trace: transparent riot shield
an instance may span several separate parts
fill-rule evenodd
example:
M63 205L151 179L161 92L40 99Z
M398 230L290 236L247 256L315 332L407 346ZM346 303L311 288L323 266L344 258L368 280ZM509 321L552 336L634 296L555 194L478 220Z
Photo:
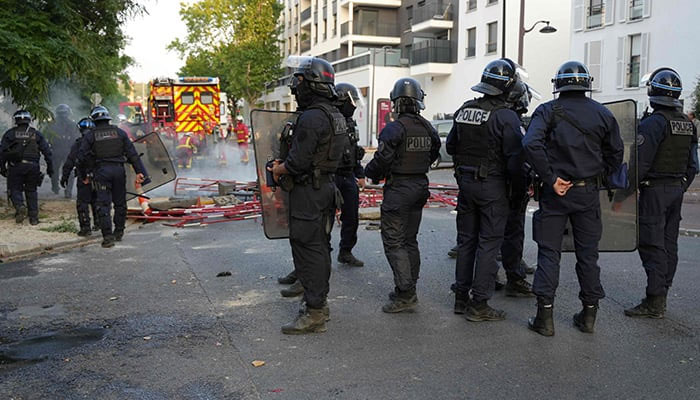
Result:
M631 189L627 190L622 189L600 190L601 217L603 226L601 239L599 243L599 252L629 252L637 250L638 238L638 226L637 193L635 189L637 180L636 160L637 154L637 105L633 99L603 103L614 115L618 123L625 149L623 163L628 167L628 179ZM567 224L561 251L574 251L574 240L570 223ZM617 191L624 191L625 196L616 196ZM620 201L622 202L613 209L613 204Z
M127 179L127 200L132 199L140 194L144 194L176 179L176 171L166 148L157 133L153 132L140 138L133 143L146 169L151 180L148 184L138 186L135 182L135 173L130 165L126 169Z
M254 146L256 167L260 192L260 198L262 211L264 234L269 239L281 239L289 237L289 194L278 187L268 185L266 166L268 162L280 157L280 138L283 132L287 132L292 123L296 121L298 113L264 110L251 110L251 116L250 120Z

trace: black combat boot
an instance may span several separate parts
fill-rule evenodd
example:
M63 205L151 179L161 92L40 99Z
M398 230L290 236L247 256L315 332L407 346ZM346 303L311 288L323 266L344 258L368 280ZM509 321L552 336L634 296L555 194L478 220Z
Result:
M648 296L642 300L640 304L632 308L624 310L624 314L627 316L632 317L660 319L664 318L664 312L665 296Z
M115 229L114 231L114 235L115 241L121 242L123 238L124 234L124 230L122 229Z
M495 309L489 306L486 300L480 301L475 301L471 300L466 307L466 314L465 318L469 321L473 322L496 321L505 320L506 314L503 310Z
M528 319L528 328L544 336L554 336L553 313L553 304L545 304L543 300L538 300L537 307L537 315Z
M470 295L457 292L455 293L454 314L458 314L460 315L465 313L466 311L467 306L470 300L469 296Z
M29 221L30 225L37 225L39 224L39 220L38 216L29 216Z
M413 312L418 302L415 290L401 291L397 289L394 294L394 296L390 296L390 301L382 307L382 312L388 313Z
M107 236L103 236L103 241L101 245L104 248L110 248L115 246L115 240L114 236L110 235L105 235Z
M304 289L300 281L298 279L296 282L289 287L281 290L280 292L283 298L284 297L295 297L303 294L304 293Z
M457 258L458 248L458 246L454 246L453 248L448 251L448 255L449 257L454 259Z
M297 280L296 274L294 270L292 270L289 274L283 277L278 277L278 279L277 280L279 284L292 284L296 282Z
M351 266L360 267L364 266L364 262L358 259L352 254L350 250L340 249L337 258L338 263L347 264Z
M508 279L505 288L505 292L506 296L511 297L535 297L534 293L532 292L532 288L531 284L524 279L517 279Z
M21 224L24 220L27 213L27 211L26 207L22 205L22 206L15 207L16 212L15 213L15 220L17 224Z
M281 329L282 333L291 335L296 334L319 333L326 332L327 329L325 324L326 318L322 309L316 309L305 307L304 313L298 313L294 321L285 325Z
M578 313L574 314L573 319L574 324L581 332L588 333L593 333L598 306L596 305L583 305L582 311Z
M90 236L92 232L91 231L90 218L89 213L81 212L79 212L78 215L79 223L80 227L80 231L78 232L78 236L84 237L86 236Z

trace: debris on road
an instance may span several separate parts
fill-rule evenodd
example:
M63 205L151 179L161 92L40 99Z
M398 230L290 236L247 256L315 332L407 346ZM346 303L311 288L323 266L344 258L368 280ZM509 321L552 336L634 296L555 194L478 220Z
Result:
M222 271L224 272L220 272L215 276L218 277L225 277L232 276L232 273L229 271Z
M260 367L264 365L265 365L265 361L257 360L252 361L252 363L253 367Z

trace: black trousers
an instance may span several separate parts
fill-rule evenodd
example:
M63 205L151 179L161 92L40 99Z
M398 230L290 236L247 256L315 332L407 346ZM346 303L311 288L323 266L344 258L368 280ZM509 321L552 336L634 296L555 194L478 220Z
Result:
M304 299L308 307L316 309L322 308L325 303L329 290L329 283L331 268L331 253L330 237L335 211L335 198L337 190L332 180L328 179L317 189L313 189L311 184L296 184L289 194L290 205L289 238L296 275L304 288Z
M540 209L536 211L533 217L533 236L538 245L537 268L533 283L533 292L550 304L553 302L559 281L559 276L562 240L567 221L571 222L574 240L576 260L576 271L580 287L579 298L584 305L597 305L599 300L606 296L600 281L600 268L597 263L599 254L598 246L602 233L601 211L598 188L593 185L581 187L573 187L562 197L557 195L551 187L545 187L539 203Z
M505 226L509 209L505 181L501 178L489 178L485 180L475 179L472 174L465 174L458 177L459 191L457 214L458 250L456 264L454 291L465 296L471 291L473 301L487 301L493 294L498 267L496 258L503 239Z
M525 232L525 219L527 207L529 199L524 192L517 200L511 201L504 234L504 238L501 246L502 264L507 276L508 280L515 280L524 279L526 275L521 263L523 252Z
M661 184L657 186L648 187L640 189L639 208L639 254L647 276L647 283L646 294L650 296L666 296L674 278L678 262L678 243L679 227L681 219L681 209L683 198L683 188L678 184Z
M12 202L15 208L24 207L24 197L26 197L28 217L38 217L39 212L37 188L41 183L39 180L41 174L38 160L37 162L23 162L10 164L8 172L7 184Z
M125 230L126 214L126 173L123 165L118 163L103 163L98 166L93 174L97 184L96 197L96 207L99 218L99 223L103 236L107 236L112 235L112 221L110 217L111 206L114 205L114 215L113 219L115 231L121 231Z
M420 254L417 239L424 205L429 197L428 182L427 176L422 177L400 178L392 178L384 185L383 200L381 207L381 234L385 255L393 272L395 286L402 292L415 291L420 269Z
M351 251L357 242L357 233L359 221L359 190L354 175L340 175L336 174L335 183L343 198L343 203L341 207L341 213L340 218L341 224L341 238L339 246L340 250Z

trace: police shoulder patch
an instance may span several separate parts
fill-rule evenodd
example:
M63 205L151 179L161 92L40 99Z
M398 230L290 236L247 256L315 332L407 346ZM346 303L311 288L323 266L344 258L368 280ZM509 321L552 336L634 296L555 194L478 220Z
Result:
M645 137L643 135L639 134L638 134L636 138L636 142L637 146L640 146L644 144L645 142Z

